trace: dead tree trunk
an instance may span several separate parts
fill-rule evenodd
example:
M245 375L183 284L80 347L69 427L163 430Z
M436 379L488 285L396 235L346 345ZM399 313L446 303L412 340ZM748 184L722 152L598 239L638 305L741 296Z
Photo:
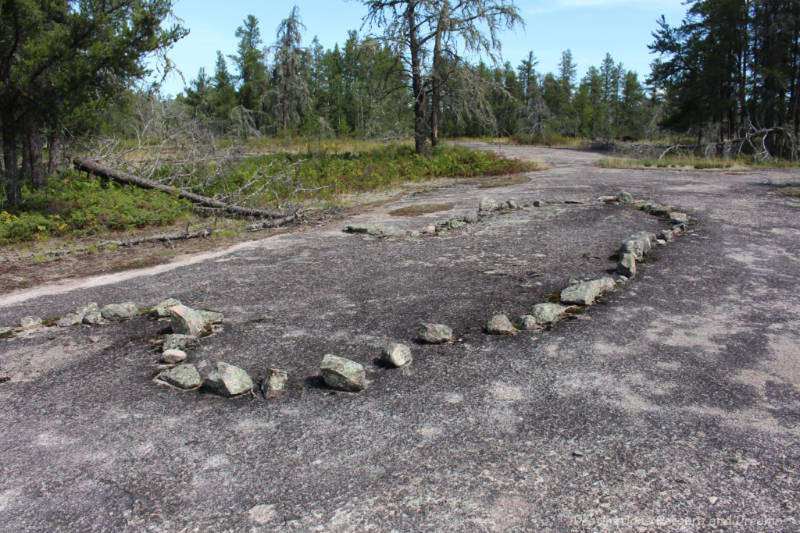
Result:
M112 179L121 183L134 185L142 188L159 190L185 198L200 205L217 209L237 216L274 219L291 217L295 216L281 211L267 210L230 205L215 199L190 192L174 187L155 182L116 170L86 158L77 157L73 159L75 169L96 175L102 178Z

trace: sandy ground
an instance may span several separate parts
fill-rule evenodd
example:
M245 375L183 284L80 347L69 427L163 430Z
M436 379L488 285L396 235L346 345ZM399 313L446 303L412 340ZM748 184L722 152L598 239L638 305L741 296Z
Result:
M89 301L154 304L166 296L226 313L224 330L204 339L192 362L227 360L261 379L272 366L290 372L289 389L285 397L224 399L211 394L175 391L151 382L157 347L147 341L164 332L165 324L141 318L96 327L42 328L0 342L0 429L0 531L609 531L797 531L800 514L800 298L800 200L778 195L777 187L800 182L799 171L713 172L612 170L593 167L597 153L503 146L506 155L545 159L553 168L532 174L530 183L483 191L468 183L416 194L326 227L272 237L168 265L0 295L0 325L13 325L23 315L60 316ZM615 266L608 256L634 231L665 227L663 222L634 209L597 202L596 197L622 190L684 209L695 221L689 232L642 264L639 276L586 312L547 331L499 338L482 333L487 318L499 310L517 318L573 278L601 276ZM548 204L498 216L443 238L379 239L342 233L345 223L374 222L414 229L473 210L482 196ZM356 395L327 390L318 377L319 362L325 352L350 357L367 366L369 387ZM457 343L425 347L413 342L420 321L446 322L456 330ZM409 342L416 358L410 367L392 371L375 363L387 341ZM393 208L429 202L453 202L453 211L408 218L390 217Z

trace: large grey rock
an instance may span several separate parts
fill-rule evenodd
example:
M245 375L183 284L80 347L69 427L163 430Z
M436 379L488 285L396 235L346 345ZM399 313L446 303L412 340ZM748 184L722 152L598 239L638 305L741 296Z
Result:
M102 317L108 320L119 320L128 319L134 317L138 314L139 310L138 306L133 302L125 302L118 304L108 304L101 309L101 313Z
M562 290L560 294L560 298L562 302L570 304L585 305L592 305L597 297L605 291L612 289L617 285L611 277L604 277L594 280L581 282L570 286Z
M150 312L150 316L156 318L166 318L170 317L169 309L174 306L181 305L180 301L174 298L168 298L158 303Z
M506 314L495 314L489 320L486 327L486 332L490 334L500 335L509 334L516 334L518 331L513 325Z
M622 203L632 203L633 201L633 196L628 192L623 190L618 193L616 197L617 201L621 202Z
M99 305L95 302L91 302L75 310L75 313L81 316L81 323L93 325L103 323L104 320Z
M28 329L37 327L42 325L42 318L37 316L26 316L21 318L20 324L23 329Z
M479 211L485 212L489 212L493 211L498 210L499 207L497 202L493 198L486 196L488 197L484 197L480 200L479 207Z
M203 315L198 311L183 305L178 305L170 308L170 322L173 333L197 336L204 331L207 324Z
M184 350L197 348L200 344L198 337L193 335L177 334L169 334L165 336L162 348L164 351L174 349Z
M550 325L555 323L562 318L565 312L568 308L565 306L553 303L539 303L534 306L530 315L538 326L542 327Z
M636 258L633 253L623 253L620 258L617 267L617 271L620 275L624 276L629 279L635 277L637 271Z
M363 390L366 386L366 375L364 367L357 362L330 354L326 354L323 358L320 369L322 378L327 385L336 389L348 391L358 391Z
M187 354L183 350L175 349L167 349L169 350L164 350L160 358L161 362L168 364L175 364L184 362L187 358Z
M398 343L390 343L383 349L382 358L384 362L394 367L401 367L409 365L413 360L410 348L404 344Z
M288 376L287 372L278 369L270 368L268 377L265 380L262 386L262 392L266 398L276 397L282 394L285 390L288 380Z
M199 387L202 383L202 379L200 374L195 366L190 364L182 364L165 370L158 374L157 378L176 387L184 389L194 389Z
M220 395L228 397L237 396L251 391L253 387L253 381L246 371L236 366L223 362L218 362L215 370L210 373L204 382L204 387L209 389Z
M645 232L638 232L638 233L631 235L627 240L623 242L618 254L621 256L627 253L632 253L635 257L639 261L652 249L652 244L656 237L655 233Z
M448 326L442 324L422 323L419 335L419 340L425 343L432 344L439 344L453 341L453 330Z

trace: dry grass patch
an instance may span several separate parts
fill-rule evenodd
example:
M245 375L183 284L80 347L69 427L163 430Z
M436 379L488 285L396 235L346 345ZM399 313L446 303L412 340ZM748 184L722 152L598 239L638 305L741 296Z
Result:
M496 179L478 184L476 188L482 189L506 187L520 184L529 183L530 179L523 176L510 176Z
M800 198L800 187L787 187L779 190L779 193L785 196Z
M450 210L455 206L451 203L431 203L429 204L418 204L397 209L389 212L389 215L394 216L400 216L407 217L420 216L431 213Z

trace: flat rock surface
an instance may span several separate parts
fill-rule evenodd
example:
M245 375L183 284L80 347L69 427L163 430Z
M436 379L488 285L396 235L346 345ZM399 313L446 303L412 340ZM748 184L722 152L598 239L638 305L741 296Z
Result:
M548 160L552 169L531 174L531 182L491 191L496 199L543 200L543 207L499 214L444 237L381 239L341 232L345 224L376 223L416 230L474 211L485 192L470 182L419 194L337 223L245 244L179 266L116 276L113 283L77 288L62 285L0 296L0 325L15 325L23 315L62 316L89 301L158 303L168 294L195 307L224 312L224 330L204 338L192 359L231 362L260 380L272 366L286 371L297 381L280 399L264 400L259 394L230 399L200 392L181 393L150 380L159 349L146 341L163 333L164 324L142 317L95 327L36 328L0 342L0 421L0 524L7 531L387 531L630 530L682 532L726 527L732 531L796 531L800 485L800 304L797 294L800 258L800 201L777 194L777 187L800 182L798 170L731 172L600 169L590 164L602 155L587 152L525 147L503 147L504 154ZM667 246L655 248L634 279L583 312L548 331L498 337L483 334L488 310L519 317L573 279L599 278L617 266L609 257L631 233L665 229L667 223L630 207L598 202L596 198L624 190L690 214L689 230ZM396 371L374 364L387 341L414 343L420 321L449 324L458 337L452 345L413 345L415 364ZM324 353L344 353L365 366L370 387L356 396L330 391L319 379L319 361ZM389 217L390 210L419 203L453 202L454 210L420 217Z

